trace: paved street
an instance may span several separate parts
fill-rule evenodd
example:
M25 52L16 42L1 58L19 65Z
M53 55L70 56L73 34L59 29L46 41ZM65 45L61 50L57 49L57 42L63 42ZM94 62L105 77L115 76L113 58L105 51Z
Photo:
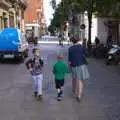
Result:
M79 104L73 97L71 91L71 81L70 76L66 77L65 91L63 101L60 102L56 101L56 89L55 91L53 76L51 70L53 63L55 60L55 56L56 52L61 51L67 56L66 47L61 48L56 45L50 44L41 44L40 46L42 55L45 61L44 75L43 90L44 94L44 98L42 102L38 101L33 97L32 92L32 80L30 75L26 69L24 64L14 64L14 61L8 62L7 61L3 64L0 64L0 120L120 120L120 67L113 67L115 66L108 67L102 62L98 60L92 59L89 68L91 76L90 80L86 80L86 85L84 93L84 97Z

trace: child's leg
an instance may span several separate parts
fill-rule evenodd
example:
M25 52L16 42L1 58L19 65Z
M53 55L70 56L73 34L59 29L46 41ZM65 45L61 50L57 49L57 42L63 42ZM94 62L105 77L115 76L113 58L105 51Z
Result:
M64 87L62 85L60 91L62 95L63 93L63 89Z
M60 91L60 86L59 82L60 84L59 80L55 80L55 82L57 93L57 97L60 97L60 94L59 96L61 89Z
M60 101L61 101L61 89L59 87L57 90L57 100Z
M34 86L33 90L34 88L34 92L37 92L38 90L38 85L37 76L33 75L35 76L32 76L34 84L33 88Z
M59 89L61 88L57 88L57 93L59 94L61 90Z
M60 90L61 94L63 94L64 82L64 78L62 81L61 79L60 86Z
M41 74L39 75L37 75L38 87L38 95L42 95L42 85L43 75Z
M64 93L63 92L64 80L63 78L63 80L59 80L59 82L57 83L59 83L58 96L58 100L62 100L61 99L62 96L60 96Z

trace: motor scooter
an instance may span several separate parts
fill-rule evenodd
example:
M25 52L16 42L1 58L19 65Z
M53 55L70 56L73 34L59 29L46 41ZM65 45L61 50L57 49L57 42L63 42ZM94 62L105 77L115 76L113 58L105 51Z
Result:
M107 65L111 65L109 64L114 63L116 65L120 63L120 46L118 45L112 45L112 47L108 52L108 56L106 62Z

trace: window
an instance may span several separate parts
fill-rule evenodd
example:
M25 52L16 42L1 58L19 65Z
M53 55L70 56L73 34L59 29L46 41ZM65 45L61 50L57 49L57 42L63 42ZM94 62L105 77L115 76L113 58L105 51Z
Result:
M0 30L2 30L2 16L0 16Z
M22 32L21 35L21 40L22 44L26 44L26 38L24 34Z
M8 19L6 18L5 17L3 21L4 23L4 28L7 28L9 26L7 25Z
M4 26L2 27L7 28L8 26L8 21L7 14L5 13L3 13L3 24Z
M9 14L9 26L10 28L14 28L15 27L14 24L14 15L11 11Z

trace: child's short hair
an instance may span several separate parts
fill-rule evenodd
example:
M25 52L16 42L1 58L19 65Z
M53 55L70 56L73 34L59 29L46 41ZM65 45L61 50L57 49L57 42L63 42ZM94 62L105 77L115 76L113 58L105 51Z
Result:
M38 48L34 48L33 50L33 54L37 53L36 52L36 51L40 51L40 49Z
M64 59L64 58L63 54L57 54L57 59L60 60Z

